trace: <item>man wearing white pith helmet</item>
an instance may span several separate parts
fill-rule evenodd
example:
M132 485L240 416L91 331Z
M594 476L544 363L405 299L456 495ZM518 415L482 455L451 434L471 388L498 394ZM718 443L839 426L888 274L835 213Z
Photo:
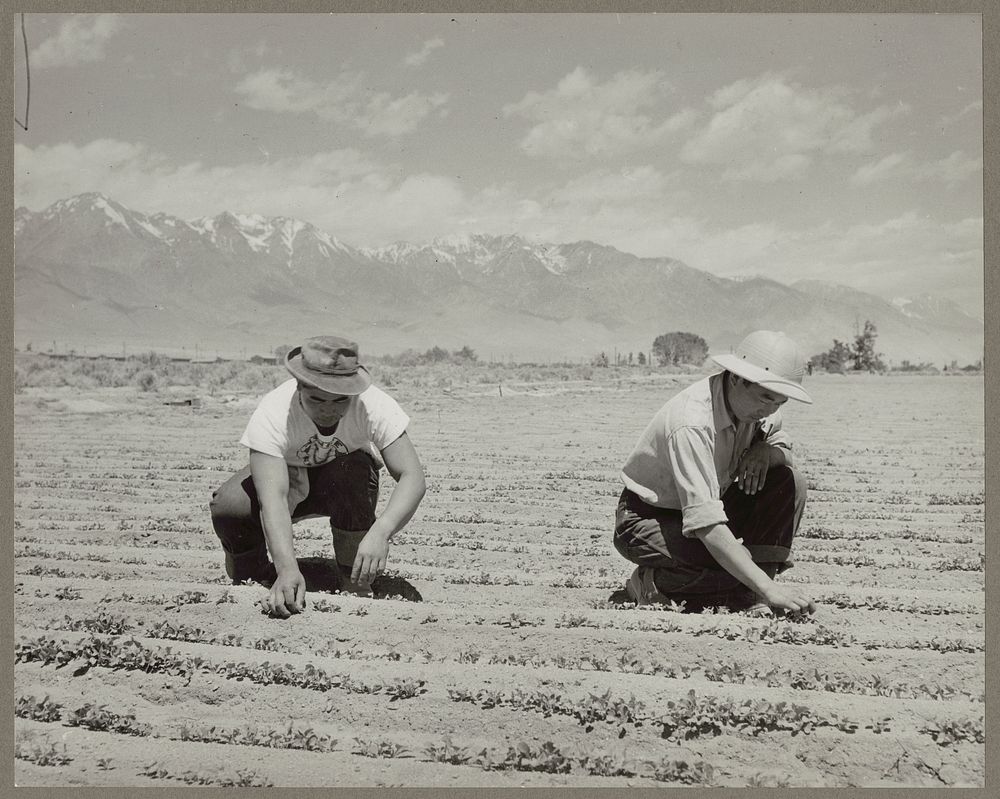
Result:
M777 610L814 612L815 606L807 592L794 585L779 585L774 578L790 566L789 552L805 506L806 482L793 467L791 440L783 430L779 407L789 399L805 403L813 402L801 385L806 363L794 342L782 332L756 331L744 338L735 353L711 356L725 370L696 382L668 401L655 415L624 464L621 476L625 486L618 503L614 544L619 553L638 566L626 582L626 592L637 604L684 602L688 610L720 605L767 614Z

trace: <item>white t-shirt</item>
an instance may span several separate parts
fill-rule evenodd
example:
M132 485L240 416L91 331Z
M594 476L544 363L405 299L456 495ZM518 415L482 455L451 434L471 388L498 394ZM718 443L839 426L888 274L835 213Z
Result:
M239 442L252 449L281 458L289 465L289 505L294 508L308 493L308 477L304 469L325 464L338 456L366 448L379 464L383 463L379 452L405 432L410 420L394 399L374 385L352 398L333 435L322 435L300 404L296 381L293 377L262 397Z

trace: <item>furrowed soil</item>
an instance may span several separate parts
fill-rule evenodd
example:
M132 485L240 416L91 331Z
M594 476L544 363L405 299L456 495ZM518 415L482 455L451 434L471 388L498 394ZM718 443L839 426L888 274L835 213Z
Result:
M814 376L808 383L815 405L786 404L785 423L811 490L791 569L779 578L809 590L821 607L809 620L638 608L623 602L620 590L632 567L613 550L611 536L620 465L654 411L693 377L669 375L620 382L578 381L469 387L442 392L389 389L413 418L410 432L427 472L428 493L417 515L392 545L389 573L372 599L332 591L330 532L323 519L296 525L296 553L310 559L308 610L287 620L267 618L256 604L264 588L228 585L206 507L211 494L248 456L237 442L257 396L203 397L199 406L166 405L178 395L119 390L26 389L15 399L16 784L21 785L582 786L710 784L725 786L982 786L984 778L984 384L980 377ZM383 506L393 482L383 471Z

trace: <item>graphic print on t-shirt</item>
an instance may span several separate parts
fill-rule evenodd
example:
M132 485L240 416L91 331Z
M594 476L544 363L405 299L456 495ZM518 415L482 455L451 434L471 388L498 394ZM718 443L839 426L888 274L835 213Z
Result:
M348 455L348 448L340 439L334 436L328 440L321 438L317 432L311 436L296 452L306 466L317 466L334 459L339 455Z

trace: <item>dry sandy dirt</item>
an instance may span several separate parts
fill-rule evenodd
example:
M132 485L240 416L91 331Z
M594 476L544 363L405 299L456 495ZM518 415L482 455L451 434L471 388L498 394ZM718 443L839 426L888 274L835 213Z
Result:
M296 526L297 553L312 560L308 611L288 620L270 619L256 606L262 587L227 585L206 508L210 492L247 459L237 441L256 397L203 398L199 407L163 404L186 394L26 389L15 400L16 783L20 785L529 786L545 785L900 786L982 785L984 777L984 383L979 377L823 377L809 379L815 405L788 404L786 416L811 492L787 580L807 584L822 607L807 621L628 607L616 593L631 568L610 546L618 469L639 432L662 402L692 378L665 376L625 383L567 382L458 388L447 394L392 390L414 419L410 431L428 473L428 497L390 552L391 573L375 599L331 592L329 533L320 519Z

